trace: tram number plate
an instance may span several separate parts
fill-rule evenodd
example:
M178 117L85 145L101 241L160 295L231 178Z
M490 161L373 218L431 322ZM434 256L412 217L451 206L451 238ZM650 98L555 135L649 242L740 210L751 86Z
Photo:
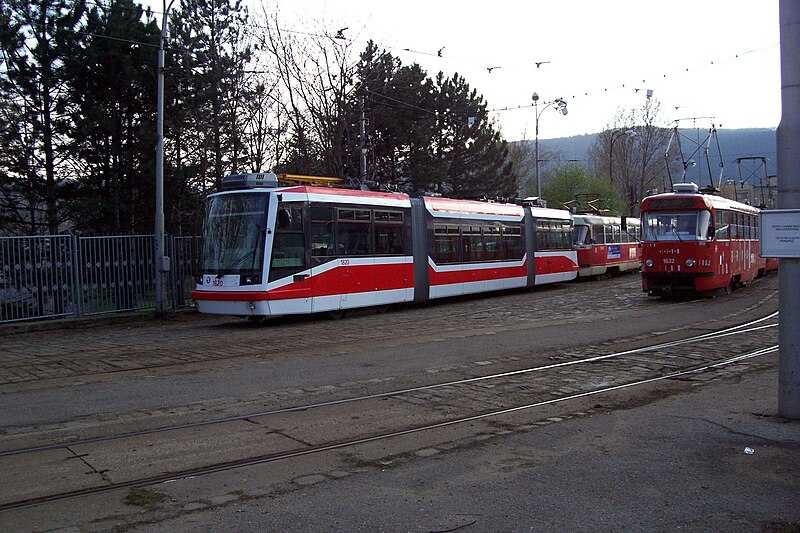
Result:
M239 287L240 275L225 275L220 278L215 275L203 275L203 286L216 287Z

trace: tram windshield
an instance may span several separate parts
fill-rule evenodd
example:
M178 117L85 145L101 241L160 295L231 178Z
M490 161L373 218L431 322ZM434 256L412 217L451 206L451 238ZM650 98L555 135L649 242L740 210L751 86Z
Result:
M710 230L711 214L706 210L687 210L685 211L660 211L644 212L642 219L642 240L647 241L674 241L707 240L714 236L712 225Z
M591 244L591 239L588 225L578 225L576 224L573 228L573 240L576 245L587 245Z
M203 243L199 266L199 273L221 275L232 274L257 276L262 272L266 229L266 217L269 195L264 193L243 193L215 196L210 197L203 232Z

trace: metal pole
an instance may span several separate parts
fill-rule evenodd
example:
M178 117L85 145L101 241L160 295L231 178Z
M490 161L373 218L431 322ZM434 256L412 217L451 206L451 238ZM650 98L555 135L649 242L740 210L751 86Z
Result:
M782 114L777 132L778 209L800 209L800 160L796 156L800 151L800 3L795 0L780 0L779 7L780 29ZM797 282L800 277L800 258L780 258L779 263L779 309L780 313L779 336L779 396L778 415L787 418L800 420L800 328L796 327L800 320L800 286Z
M155 262L155 303L156 313L160 315L165 312L164 289L164 272L169 270L169 262L164 255L164 243L163 160L164 147L163 142L164 89L164 65L165 61L164 44L166 39L168 12L175 0L171 0L168 6L164 0L164 8L158 56L157 89L157 125L156 140L157 144L156 165L155 216L154 258Z
M539 142L538 138L539 134L539 124L538 103L534 101L535 111L535 174L537 185L537 195L540 199L542 197L541 186L540 174L539 167Z
M359 108L360 112L359 127L359 161L360 165L359 170L359 179L360 185L364 185L366 181L366 166L365 133L365 99L363 93L359 98Z

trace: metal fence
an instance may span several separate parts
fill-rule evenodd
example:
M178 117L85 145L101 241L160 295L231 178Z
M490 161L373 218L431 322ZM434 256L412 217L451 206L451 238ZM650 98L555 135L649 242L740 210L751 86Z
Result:
M84 316L127 311L155 309L154 235L87 237L72 235L0 237L0 323L47 318ZM190 306L189 294L194 285L194 273L200 241L199 237L168 237L165 248L171 259L171 271L165 274L166 299L172 309Z

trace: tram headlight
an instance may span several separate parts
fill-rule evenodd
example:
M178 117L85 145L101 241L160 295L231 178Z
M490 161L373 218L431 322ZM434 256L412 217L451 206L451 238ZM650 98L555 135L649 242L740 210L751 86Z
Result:
M652 259L647 259L645 262L645 266L648 267L652 267L654 263Z
M691 268L692 267L695 265L695 261L692 259L688 259L684 262L686 266Z

